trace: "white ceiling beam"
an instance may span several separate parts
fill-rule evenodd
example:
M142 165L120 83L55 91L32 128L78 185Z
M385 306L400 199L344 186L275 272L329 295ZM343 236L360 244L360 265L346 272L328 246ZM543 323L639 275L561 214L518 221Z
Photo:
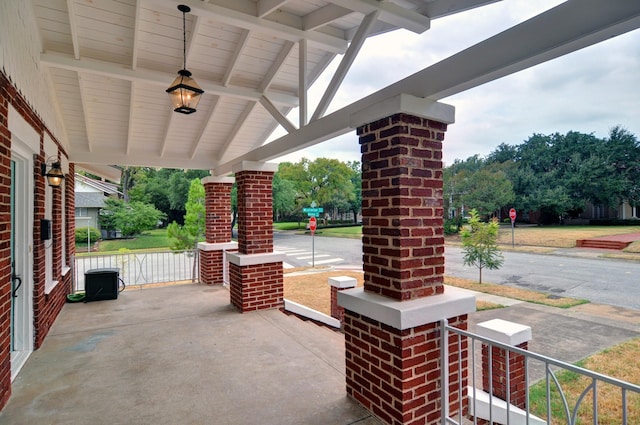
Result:
M261 105L266 109L287 132L292 132L297 129L271 102L267 98L263 96L260 101Z
M89 152L93 151L92 150L92 137L93 133L91 123L89 119L88 114L89 109L84 87L84 81L82 73L78 72L78 82L80 98L82 106L82 111L83 117L85 124L85 128L87 139L87 143Z
M80 58L80 49L78 37L78 30L74 2L75 4L75 0L67 0L68 17L73 48L75 58L78 59Z
M330 2L339 6L367 15L376 11L380 11L379 20L386 22L400 28L403 28L418 34L422 33L430 28L430 18L414 11L399 6L391 2L375 0L330 0Z
M347 41L341 38L334 37L318 31L307 31L266 19L259 18L253 15L210 3L204 3L200 0L180 0L170 2L175 5L180 4L184 4L190 7L192 14L200 16L225 24L235 26L260 33L274 36L286 40L297 42L301 39L306 38L315 45L325 50L337 53L344 53L347 47ZM168 0L144 0L147 2L163 8L167 8Z
M308 112L308 87L309 87L307 79L307 59L308 47L305 40L301 40L299 44L299 53L298 80L299 110L299 127L302 127L307 124Z
M231 171L234 164L244 160L253 161L267 161L295 151L309 147L350 131L366 122L353 122L352 117L390 98L405 93L417 97L437 100L536 65L636 29L640 27L640 2L630 2L626 0L572 0L562 4L404 79L326 116L272 142L212 169L214 175L222 175Z
M136 87L136 82L130 82L130 93L129 110L128 127L126 145L126 154L129 154L131 150L131 145L133 137L132 135L134 118L134 103Z
M196 153L198 148L201 143L204 136L207 132L212 123L212 119L218 106L220 102L220 97L216 96L213 101L212 107L210 108L206 118L199 134L194 145L193 146L190 153L190 157L191 159L195 158Z
M242 30L235 50L232 57L230 58L229 65L222 80L222 86L228 86L231 79L234 71L238 64L241 55L243 51L246 46L251 33L249 30Z
M266 92L272 83L276 75L286 60L296 44L290 41L285 41L285 42L282 48L266 73L257 89L257 91L262 93Z
M161 148L159 154L159 158L164 158L165 153L167 147L169 143L169 132L171 128L174 118L178 114L173 111L172 108L167 109L169 115L166 121L166 125L164 130L162 134L164 135ZM121 165L123 164L117 163Z
M354 12L352 10L333 4L329 4L302 17L302 28L305 30L313 30L328 24Z
M312 122L324 115L331 102L334 98L339 88L363 45L372 26L380 14L380 11L374 11L365 17L361 23L347 51L343 57L317 107L311 119Z
M259 102L249 102L237 120L234 126L230 132L224 145L221 147L216 156L218 161L222 158L224 158L229 148L232 144L235 139L242 128L247 119L258 103Z
M40 57L41 64L51 67L106 76L106 77L156 85L166 88L175 78L174 74L141 69L133 70L119 64L88 58L76 60L70 55L55 53L42 53ZM198 83L206 94L211 94L238 98L258 102L264 93L251 89L225 87L220 84L198 78ZM272 102L277 105L295 107L298 103L298 97L274 92L268 94Z
M201 19L197 16L193 16L193 23L188 40L187 41L185 56L185 61L188 65L189 59L192 55L193 51L195 47L195 40L200 31L201 23Z
M134 35L132 49L132 54L131 69L136 70L137 66L138 50L139 41L140 23L140 18L141 2L137 0L136 7L134 19Z
M257 0L257 16L261 18L271 13L285 4L289 0Z
M157 167L172 168L195 169L207 170L216 166L218 162L206 156L200 155L191 160L187 155L180 157L173 155L169 158L162 158L156 155L142 154L137 154L125 155L127 154L111 151L102 151L94 153L84 152L74 149L69 154L69 161L76 163L93 164L99 161L100 164L117 164L123 166L140 166Z
M420 8L421 12L433 19L439 18L490 4L498 2L503 0L436 0L428 2L424 6Z

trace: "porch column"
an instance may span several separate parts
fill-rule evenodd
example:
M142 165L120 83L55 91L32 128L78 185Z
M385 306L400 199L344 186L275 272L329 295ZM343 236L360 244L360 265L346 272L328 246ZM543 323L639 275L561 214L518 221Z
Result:
M233 170L236 174L238 197L238 253L228 255L229 262L231 303L242 312L278 308L283 305L283 274L282 263L285 255L273 252L272 185L273 176L277 168L277 164L245 161L239 164Z
M205 189L205 206L206 210L205 227L205 234L206 242L198 244L200 263L200 281L208 285L222 285L224 281L223 271L224 251L237 250L237 243L231 241L231 225L232 221L231 192L235 179L231 177L217 177L212 176L201 179Z
M453 122L454 107L403 95L398 99L402 112L369 123L358 128L362 155L362 192L364 287L338 292L338 301L345 311L346 381L347 393L385 422L391 424L439 424L445 409L441 395L442 373L449 374L448 400L451 417L461 408L466 415L467 358L468 348L464 339L458 346L458 337L452 334L447 341L449 351L448 364L442 364L440 321L447 318L450 325L467 329L467 314L475 310L475 298L455 288L444 289L444 251L442 171L442 143L448 123Z

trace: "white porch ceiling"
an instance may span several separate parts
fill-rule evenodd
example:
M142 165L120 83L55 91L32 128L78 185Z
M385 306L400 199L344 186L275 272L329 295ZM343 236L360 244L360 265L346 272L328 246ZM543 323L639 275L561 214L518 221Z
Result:
M375 111L375 105L401 93L436 100L639 27L640 23L640 2L625 0L573 0L445 60L327 117L324 113L367 36L400 28L419 33L428 30L431 20L497 0L43 0L32 0L42 41L41 64L49 69L58 110L65 129L70 160L82 164L157 166L214 170L216 174L226 173L239 160L267 160L322 141L353 128L352 116L362 116L363 111ZM186 18L187 48L187 67L205 92L195 115L174 114L165 91L182 65L182 14L176 9L179 3L192 7ZM308 109L306 91L336 55L345 55L318 109ZM264 144L278 124L288 131L287 135L271 143ZM297 105L302 112L292 123L285 117Z
M431 19L497 0L395 0L391 1L357 0L32 0L37 18L43 49L40 60L50 73L59 114L65 128L70 160L77 163L156 166L207 169L229 162L263 145L275 128L281 124L290 131L298 130L300 120L291 123L285 116L295 107L306 104L306 90L335 56L346 52L351 62L358 52L358 47L367 36L400 28L420 33L428 30ZM182 14L177 9L178 4L187 4L192 10L186 15L187 67L205 92L195 114L185 115L173 113L165 90L175 77L183 62ZM332 85L337 88L342 79L338 76ZM342 71L349 70L346 60Z

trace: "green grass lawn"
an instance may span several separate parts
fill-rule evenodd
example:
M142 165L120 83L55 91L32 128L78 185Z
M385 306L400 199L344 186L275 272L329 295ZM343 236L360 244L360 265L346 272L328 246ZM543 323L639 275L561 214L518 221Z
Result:
M156 230L147 231L140 235L130 239L104 240L100 242L98 252L102 253L107 252L116 252L120 249L125 248L131 250L169 250L170 239L167 235L166 229L154 229ZM79 245L80 251L78 252L82 252L82 245Z

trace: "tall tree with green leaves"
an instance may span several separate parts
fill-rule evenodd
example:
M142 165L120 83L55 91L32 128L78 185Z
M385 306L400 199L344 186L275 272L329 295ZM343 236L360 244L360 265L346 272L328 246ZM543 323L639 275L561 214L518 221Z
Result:
M205 192L204 187L199 178L194 178L190 184L186 205L186 212L183 227L174 221L167 228L168 236L174 239L170 247L173 250L188 250L192 249L197 253L193 264L192 281L195 281L195 272L197 268L198 259L197 252L197 244L204 235L205 229L205 218L206 214L205 207Z
M470 217L468 221L468 225L461 230L461 235L463 246L463 261L465 265L474 266L478 268L479 272L479 283L482 284L482 269L499 269L503 262L503 257L497 246L497 240L499 225L498 220L495 218L486 223L481 222L477 211L474 209L470 211Z

